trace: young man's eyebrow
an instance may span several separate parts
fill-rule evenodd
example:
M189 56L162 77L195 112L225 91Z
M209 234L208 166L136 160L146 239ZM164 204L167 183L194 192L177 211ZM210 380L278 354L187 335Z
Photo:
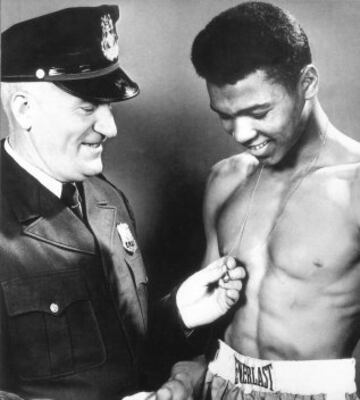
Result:
M220 115L237 116L250 113L254 111L265 110L269 108L270 108L271 104L269 103L262 103L256 104L246 108L242 109L238 111L233 114L227 113L219 110L210 103L210 109Z

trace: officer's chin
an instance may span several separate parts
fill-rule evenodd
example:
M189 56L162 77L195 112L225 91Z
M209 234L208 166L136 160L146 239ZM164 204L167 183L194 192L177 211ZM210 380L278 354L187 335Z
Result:
M69 174L69 175L65 181L79 182L97 175L101 174L103 170L103 165L101 160L96 162L91 163L91 165L84 166L81 170L79 169L71 174Z
M83 180L90 177L92 177L101 174L103 171L103 164L101 160L100 159L97 163L93 163L97 165L92 165L90 169L89 167L86 172L85 170L84 172L82 181Z

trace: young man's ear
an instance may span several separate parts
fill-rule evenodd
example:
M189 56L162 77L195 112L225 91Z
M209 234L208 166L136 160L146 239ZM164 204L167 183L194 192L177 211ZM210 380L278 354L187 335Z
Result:
M305 99L308 100L314 97L318 93L319 81L319 76L317 68L312 64L308 64L301 71L298 85L300 90L301 90Z
M31 101L30 97L26 92L18 92L14 93L11 99L11 109L14 117L16 121L20 126L22 128L27 131L30 131L32 126L31 105Z

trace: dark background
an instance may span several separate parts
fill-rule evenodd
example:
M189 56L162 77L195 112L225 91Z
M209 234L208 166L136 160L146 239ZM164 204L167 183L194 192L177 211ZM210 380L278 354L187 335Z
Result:
M201 205L206 178L212 165L217 161L242 150L222 130L216 116L210 112L204 82L195 75L189 57L191 45L195 36L211 18L223 10L240 2L232 0L97 0L1 0L1 31L19 21L70 6L98 5L104 3L120 5L121 20L117 26L120 45L120 64L141 87L141 95L131 101L115 104L113 108L118 128L118 138L108 142L104 157L105 165L105 175L125 192L133 205L137 221L139 240L153 285L157 292L162 293L192 271L199 265L204 249ZM360 139L359 122L360 87L359 82L360 40L359 30L360 12L360 0L340 0L274 0L273 3L288 9L298 18L310 39L315 64L319 67L321 84L320 99L332 122L351 137ZM6 120L1 111L1 138L7 135Z

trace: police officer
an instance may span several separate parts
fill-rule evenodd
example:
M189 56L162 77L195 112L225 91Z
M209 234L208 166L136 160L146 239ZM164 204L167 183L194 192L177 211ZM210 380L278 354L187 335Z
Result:
M9 135L1 144L0 282L0 397L9 398L19 396L26 399L43 398L58 400L104 400L119 399L143 389L139 362L147 332L147 280L136 238L132 213L124 194L102 175L102 154L104 142L116 136L117 130L109 104L134 98L140 90L119 66L116 25L119 15L118 6L98 6L65 9L16 24L2 33L2 75L1 94L3 106L9 121ZM167 325L166 329L181 332L211 322L226 312L238 299L244 272L230 256L216 261L190 278L162 302L162 311L157 313ZM151 395L159 397L181 399L193 396L193 377L177 369L161 389ZM136 399L148 395L137 393Z

